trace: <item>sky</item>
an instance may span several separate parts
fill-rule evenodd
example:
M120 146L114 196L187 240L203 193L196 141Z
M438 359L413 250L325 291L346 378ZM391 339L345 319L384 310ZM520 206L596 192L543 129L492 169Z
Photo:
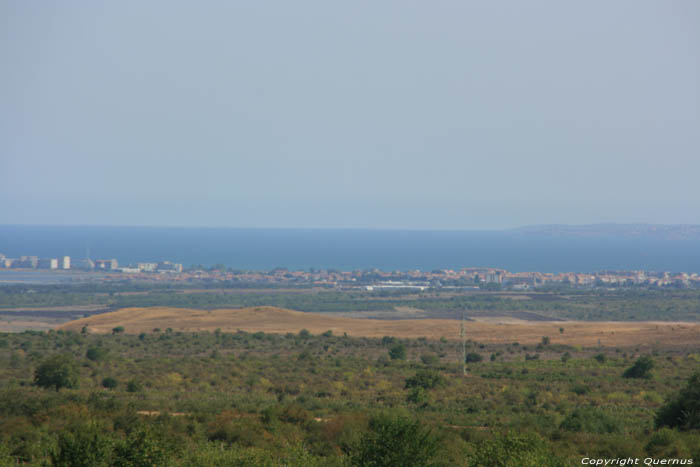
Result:
M700 223L700 3L695 0L489 1L201 1L151 0L34 2L2 0L0 12L0 224L118 225L461 230L507 228L533 224L642 223Z

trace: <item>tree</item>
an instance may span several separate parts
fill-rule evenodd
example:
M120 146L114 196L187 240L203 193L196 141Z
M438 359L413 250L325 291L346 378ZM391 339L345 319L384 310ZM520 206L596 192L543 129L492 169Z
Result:
M129 434L126 440L116 446L114 452L115 456L112 465L123 467L148 467L165 465L168 461L168 455L163 440L158 436L146 428L142 428Z
M642 378L647 379L651 378L651 371L654 366L654 362L652 358L648 356L642 356L637 359L633 365L624 372L622 376L625 378Z
M405 388L412 388L419 387L425 389L432 389L438 386L442 386L444 384L444 380L439 373L430 371L420 371L413 376L406 379Z
M104 434L104 430L99 427L94 423L86 423L88 424L74 427L67 431L60 433L58 437L57 449L51 455L52 465L60 467L106 467L110 465L110 460L112 449L112 440Z
M440 440L434 435L430 429L423 428L420 421L400 415L388 414L382 414L372 418L369 423L369 430L363 433L358 442L351 451L349 456L350 464L354 466L376 466L397 467L426 466L435 465L436 457L440 447Z
M403 344L399 343L389 348L389 355L392 360L406 360L406 348Z
M112 329L112 334L124 333L125 329L123 326L117 326Z
M700 429L700 371L689 377L686 387L681 390L678 394L670 398L667 402L658 412L656 416L655 423L657 427L667 426L673 428L677 428L684 430Z
M465 362L468 363L477 363L482 361L483 357L478 353L474 352L471 352L466 354L465 358Z
M105 388L109 389L113 389L117 387L118 383L118 382L115 378L111 377L107 377L102 380L102 386Z
M102 360L107 356L108 350L103 347L99 346L89 346L86 352L86 357L90 360L96 362Z
M48 358L42 362L36 370L34 381L37 386L44 388L53 388L57 391L62 388L75 388L78 384L78 369L74 360L70 355L64 354L58 354Z
M523 436L510 433L478 444L476 450L471 459L470 465L488 467L564 467L564 462L553 453L542 439L533 434Z

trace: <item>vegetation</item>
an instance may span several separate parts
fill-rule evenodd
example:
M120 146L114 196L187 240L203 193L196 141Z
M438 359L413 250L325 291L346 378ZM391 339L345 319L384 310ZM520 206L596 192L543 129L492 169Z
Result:
M461 291L434 289L419 292L407 290L369 292L360 290L344 291L302 288L279 290L273 289L251 290L238 283L202 283L187 286L171 284L158 285L126 282L122 283L67 285L8 285L0 288L0 309L81 306L89 306L111 310L127 307L165 306L203 309L272 306L310 312L395 311L397 306L424 310L433 318L445 317L459 318L464 311L468 317L499 315L540 319L558 319L592 321L700 321L700 289L569 289L516 292L494 291ZM64 311L66 316L77 319L84 312ZM558 333L565 333L564 328L560 328ZM543 343L551 338L545 336Z
M58 354L47 358L36 368L34 381L37 386L45 388L54 388L57 392L62 388L74 388L78 386L78 373L75 361L69 354Z
M625 371L622 376L625 378L643 378L647 379L651 378L651 371L654 366L654 360L649 356L642 356L637 359L632 366Z
M484 466L547 466L580 465L581 457L700 457L698 402L700 348L654 348L654 378L623 378L622 374L646 358L638 348L578 347L479 343L467 340L468 352L495 357L469 363L468 376L462 375L462 346L460 340L436 339L356 338L334 335L203 332L185 333L172 330L134 335L122 332L102 335L61 331L0 334L0 465L111 466L167 465L200 466L258 465L267 466L429 465ZM390 359L388 351L401 346L404 358Z
M659 411L656 418L656 427L666 426L683 430L696 430L700 429L700 371L689 378L686 387L681 390L678 394L672 396L670 399Z

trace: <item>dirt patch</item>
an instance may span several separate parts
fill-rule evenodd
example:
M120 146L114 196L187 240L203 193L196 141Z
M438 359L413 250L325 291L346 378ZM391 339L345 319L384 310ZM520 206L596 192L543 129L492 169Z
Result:
M201 310L159 307L147 308L129 308L80 319L63 324L58 329L80 331L85 325L91 333L110 333L114 327L123 326L127 333L151 332L155 328L189 332L221 330L225 332L234 332L238 331L276 333L297 333L304 328L316 335L331 329L334 335L343 335L373 337L392 336L406 338L426 337L436 339L443 337L454 340L459 339L460 321L444 319L414 319L394 320L356 319L301 312L271 307L260 307L236 309ZM697 346L700 341L700 323L634 322L523 321L506 318L501 321L471 321L466 324L466 338L485 343L512 343L531 344L540 342L544 336L550 337L551 344L621 346L646 344L653 345L690 345Z

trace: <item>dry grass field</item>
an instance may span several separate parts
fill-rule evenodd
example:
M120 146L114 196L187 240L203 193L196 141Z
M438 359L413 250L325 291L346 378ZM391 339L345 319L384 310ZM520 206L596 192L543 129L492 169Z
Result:
M56 329L80 331L86 326L90 333L110 333L116 326L123 326L127 333L150 333L156 328L187 332L222 330L229 333L238 331L276 333L297 333L304 328L316 335L331 330L336 335L374 337L391 336L405 338L417 337L459 339L460 322L456 320L430 319L379 320L373 319L356 319L301 312L271 307L260 307L237 309L202 310L160 307L146 308L129 308L80 319L63 324ZM560 321L552 322L491 319L487 321L467 321L466 334L469 339L485 343L511 343L532 344L540 342L543 336L548 336L553 344L562 344L586 346L619 346L652 345L674 346L697 345L700 341L700 323L638 322L600 322Z

